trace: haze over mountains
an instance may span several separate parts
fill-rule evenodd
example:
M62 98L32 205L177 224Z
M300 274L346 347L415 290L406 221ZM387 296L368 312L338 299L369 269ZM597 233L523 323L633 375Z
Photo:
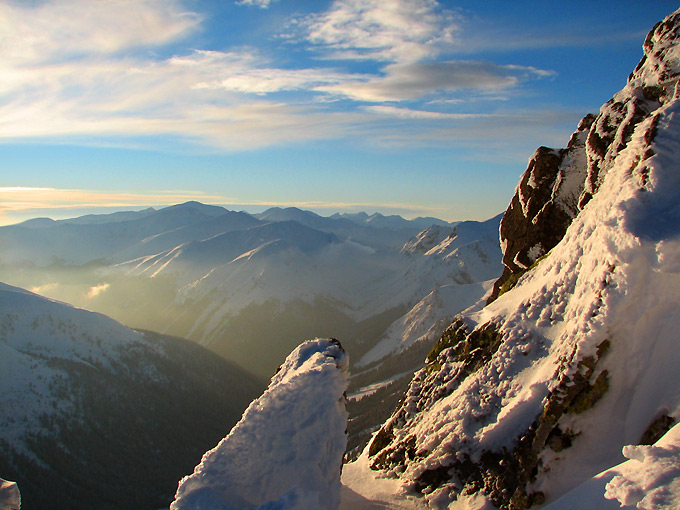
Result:
M400 217L362 214L322 217L308 211L275 208L256 215L190 202L161 209L81 217L70 220L33 220L0 229L0 279L76 305L106 313L124 324L189 338L267 378L301 338L337 336L343 339L357 361L379 341L393 323L439 286L471 284L491 280L501 272L497 233L500 216L485 222L465 222L454 226L428 217L409 221ZM480 295L473 298L448 300L439 307L442 314L452 314L472 304ZM417 236L424 228L430 233L427 239ZM271 332L277 332L277 342L268 341ZM381 356L389 354L390 348L381 349ZM438 231L433 242L431 228Z
M680 10L653 27L644 44L644 56L624 87L598 111L584 118L565 149L539 148L532 157L500 226L505 269L486 308L458 315L428 355L426 367L417 373L394 414L383 425L357 463L346 470L346 483L358 486L373 473L398 479L402 488L432 509L497 508L515 510L544 507L551 510L676 509L680 503L680 444L677 424L680 417L678 326L680 322L680 214L678 208L680 189L680 91Z

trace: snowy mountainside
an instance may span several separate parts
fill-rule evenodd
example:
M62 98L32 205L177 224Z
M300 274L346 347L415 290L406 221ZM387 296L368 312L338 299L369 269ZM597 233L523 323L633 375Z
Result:
M409 240L402 248L402 253L413 253L417 252L424 253L438 245L453 232L453 229L439 225L432 225L423 230L414 238Z
M497 241L499 216L483 222L463 222L452 228L445 229L437 244L426 249L402 250L410 261L408 269L394 282L394 287L384 294L383 302L408 293L425 296L388 326L357 362L350 384L350 391L358 396L350 399L348 408L350 412L349 441L350 455L354 456L391 412L403 394L412 375L424 365L424 358L456 314L474 305L481 306L488 296L495 276L500 273L500 253ZM404 245L405 248L419 246L436 227L427 229ZM438 284L428 293L422 283L431 281L456 283ZM429 240L424 244L434 244Z
M155 508L169 504L178 476L196 462L198 456L236 422L242 410L260 388L259 381L244 371L188 341L130 330L106 316L69 306L5 284L0 284L0 382L4 396L0 404L0 473L20 483L24 509L51 508L55 509L144 507ZM132 493L118 489L134 477L140 487Z
M173 510L279 509L284 510L337 510L340 503L340 472L346 444L346 416L344 392L347 386L348 357L337 340L317 339L302 343L286 359L261 397L252 402L237 425L216 447L205 454L193 473L180 481L175 500L169 507Z
M293 207L282 208L278 207L273 207L261 213L252 215L261 221L270 222L277 222L294 221L308 227L320 230L354 226L349 220L338 217L324 217L312 212Z
M242 229L231 230L196 241L192 241L173 246L169 249L156 254L129 261L121 265L123 269L130 268L132 274L150 273L151 278L163 273L180 275L180 284L183 285L204 275L219 265L232 263L243 257L251 257L269 247L271 253L275 254L280 251L293 248L302 253L308 253L320 250L328 244L339 241L336 237L302 225L293 221L272 223L260 224Z
M461 316L449 327L430 354L425 368L416 374L400 407L373 438L362 459L374 470L400 479L403 487L422 498L433 508L467 508L472 498L477 504L517 510L552 502L595 475L624 461L624 455L642 462L664 453L628 445L653 444L680 418L680 352L676 335L680 317L680 198L680 99L677 85L680 77L680 10L653 28L644 45L645 56L623 89L594 116L581 124L566 152L543 150L532 158L500 229L509 276L489 306ZM540 226L540 212L552 207L559 207L565 214L564 234L535 249L542 236L522 238L527 223ZM639 483L643 473L632 467L623 470L623 478L609 484L606 495L630 506L643 495L630 484ZM537 179L538 160L549 153L556 156ZM667 484L677 486L677 469L669 467Z
M192 273L182 268L182 247L152 262L163 270L153 275L172 275L174 268L179 267L179 276L175 276L179 289L174 306L187 316L194 307L201 313L181 329L173 329L173 333L192 338L237 360L244 361L242 349L237 343L221 352L215 341L224 342L229 323L238 322L241 314L248 313L252 306L273 307L273 313L285 321L287 316L304 319L306 314L301 308L312 307L310 314L338 315L348 347L354 348L352 325L387 313L383 329L437 287L453 284L468 284L491 279L500 273L500 253L497 240L489 233L497 231L499 218L482 223L472 222L463 229L461 235L447 240L445 244L425 254L409 255L380 252L351 241L341 241L332 235L309 229L294 222L282 222L257 228L277 234L259 238L252 244L227 243L233 251L223 255L223 249L209 249L211 264L203 265L191 264ZM435 308L432 314L453 314L474 303L477 297L459 292L460 299L447 301L448 306ZM293 348L303 330L298 330L279 348L281 355ZM302 233L297 244L292 244L293 235L280 236L277 229L284 226L289 230ZM358 338L364 340L367 350L373 346L374 339ZM232 259L233 255L240 251L244 253ZM390 354L390 349L383 352L383 356ZM136 270L148 267L140 264ZM333 333L328 329L319 333ZM178 322L173 327L182 327Z
M451 284L436 288L421 300L407 313L392 324L374 347L360 359L358 366L369 364L379 360L388 355L401 352L416 342L426 341L433 345L453 319L454 315L476 304L486 296L491 289L494 279L484 282L461 285Z
M437 221L447 232L447 242L431 253L399 253L403 246L421 230L421 224L431 219L407 220L375 214L324 217L295 208L273 208L255 216L192 202L162 209L79 218L59 222L41 221L42 229L23 224L0 228L0 242L12 248L0 254L0 279L79 306L101 312L127 324L188 338L267 377L301 338L338 336L358 359L370 350L387 328L434 289L446 285L476 283L497 277L502 269L497 237L498 221L462 223L456 227ZM267 331L278 331L276 346L265 345L271 337ZM440 313L459 312L448 307Z
M207 217L201 221L152 235L125 249L116 255L113 261L124 262L137 257L148 256L166 251L187 243L201 241L230 232L239 231L257 226L262 224L246 212L225 211L221 214Z

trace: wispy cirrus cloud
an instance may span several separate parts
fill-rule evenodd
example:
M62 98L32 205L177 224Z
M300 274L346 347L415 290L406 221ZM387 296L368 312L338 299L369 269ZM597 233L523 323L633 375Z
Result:
M340 60L370 60L384 63L377 74L315 86L314 90L358 101L369 102L402 101L418 100L437 92L450 93L464 89L503 92L529 80L553 76L553 72L526 66L499 65L491 62L441 59L442 54L463 48L462 18L452 11L445 9L435 0L390 0L378 2L368 2L361 0L336 0L326 12L305 17L294 24L297 37L304 37L323 59Z
M17 2L0 4L0 31L3 35L3 62L9 60L21 65L29 63L44 62L80 55L106 55L141 46L159 46L183 37L196 30L201 20L201 15L184 10L179 2L174 0L121 0L105 1L60 0L36 3L30 2L23 4Z
M366 110L376 114L410 120L414 119L431 120L457 120L476 119L482 117L501 117L501 115L478 113L456 113L431 111L385 105L371 105L364 108Z
M312 102L291 104L258 96L282 90L304 90L315 84L336 84L351 77L315 69L285 70L270 66L252 50L243 48L233 51L191 51L165 59L140 50L150 46L164 47L198 29L202 16L184 10L180 1L147 0L117 0L102 2L83 0L63 0L34 4L9 4L0 6L0 25L3 35L3 58L0 63L0 140L52 138L66 140L75 136L146 136L167 135L231 150L241 150L276 144L338 136L343 116L319 111Z
M151 191L142 193L111 192L94 190L74 189L64 189L48 187L0 187L0 215L25 211L37 212L42 210L45 215L51 210L79 209L105 207L143 207L151 205L168 205L193 200L216 203L232 201L229 197L200 192L180 191Z
M240 210L245 208L254 212L263 210L270 207L294 207L331 213L347 211L378 211L403 214L409 216L442 213L443 207L395 202L302 201L286 201L276 200L244 201L234 197L198 192L153 190L145 193L123 192L114 192L80 189L66 189L46 187L0 187L0 225L8 225L36 217L69 218L85 214L104 213L126 209L134 210L151 206L165 206L194 200L206 203L218 204Z

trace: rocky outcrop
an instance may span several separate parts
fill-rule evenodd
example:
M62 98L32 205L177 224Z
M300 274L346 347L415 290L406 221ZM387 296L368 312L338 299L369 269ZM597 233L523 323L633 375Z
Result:
M602 108L599 115L585 117L565 150L539 149L533 156L500 227L506 272L496 290L495 300L482 310L458 317L429 354L426 367L415 375L400 406L374 437L367 452L372 468L401 479L409 490L422 496L432 508L445 508L460 497L476 493L500 509L523 510L556 499L579 483L620 462L623 445L655 441L678 420L680 375L672 366L680 362L676 331L680 320L680 226L680 173L677 160L680 149L680 102L676 88L680 65L680 14L679 10L655 27L645 43L645 57L623 90Z
M620 153L628 144L637 125L657 109L673 98L674 86L680 75L680 70L674 56L678 14L674 13L662 22L658 23L648 35L643 46L644 56L628 80L628 85L605 104L597 115L589 114L582 120L565 149L550 149L542 146L533 154L501 223L500 236L503 255L504 272L495 285L488 302L493 302L499 295L511 288L535 261L550 250L561 240L572 221L597 192L604 178Z

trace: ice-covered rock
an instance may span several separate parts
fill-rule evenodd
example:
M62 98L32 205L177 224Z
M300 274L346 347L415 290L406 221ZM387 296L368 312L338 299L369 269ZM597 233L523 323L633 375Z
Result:
M345 431L347 420L344 392L347 386L348 357L337 340L317 339L302 344L290 354L273 378L266 392L248 407L241 420L214 449L206 453L194 472L180 482L171 510L227 510L231 509L336 510L340 502L340 471L347 440Z
M677 42L677 11L655 26L645 41L643 58L629 78L627 86L601 107L597 115L589 114L582 120L577 130L572 136L566 149L549 149L541 146L531 158L501 223L500 236L505 268L492 293L490 301L512 286L521 275L540 257L549 251L561 240L572 221L599 189L606 175L614 165L618 156L630 142L636 127L656 110L674 99L674 88L680 76L680 53Z

